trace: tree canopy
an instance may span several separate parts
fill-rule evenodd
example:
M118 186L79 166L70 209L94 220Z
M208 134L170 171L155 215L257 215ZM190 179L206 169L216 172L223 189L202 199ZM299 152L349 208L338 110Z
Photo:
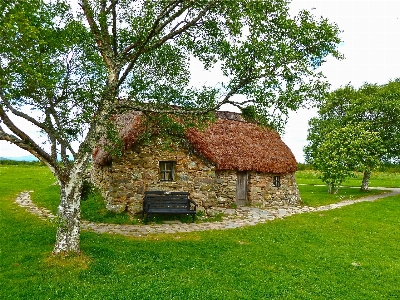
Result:
M305 147L306 161L314 164L316 156L320 156L320 147L330 133L339 130L348 126L361 126L366 132L375 133L379 136L380 142L375 144L375 151L369 153L374 153L381 162L395 161L399 160L400 150L399 144L400 138L400 80L397 79L382 85L366 83L358 89L355 88L349 84L330 93L319 105L318 117L309 120L309 130L307 139L310 143ZM371 168L364 168L364 177L362 190L368 189L368 184ZM361 148L359 152L354 158L361 162L365 157L359 154L364 153Z
M305 150L308 156L312 158L309 160L321 173L321 179L327 184L329 193L337 193L343 181L347 178L353 176L355 171L371 172L380 162L379 158L386 152L382 144L382 140L377 132L371 132L365 129L361 123L348 124L343 127L331 128L323 137L319 137L319 141L318 148L306 147Z
M0 1L0 34L2 38L0 49L0 139L9 141L30 152L50 167L59 181L61 196L58 217L60 221L54 253L79 251L79 222L82 181L94 145L108 132L111 116L129 110L141 111L146 114L158 113L164 116L181 115L187 120L218 109L225 104L231 104L251 112L251 117L261 123L281 129L288 111L295 110L308 101L319 100L329 86L318 69L328 55L341 58L337 50L339 29L325 18L316 18L306 10L294 16L289 15L289 0L260 1L240 0L236 1L182 0L139 1L121 0L80 0L77 15L72 12L68 2L62 0L54 1L30 0ZM207 71L218 65L224 76L216 86L194 86L190 84L191 62L194 58L200 61ZM18 125L18 118L24 118L47 139L48 148L40 144L34 136L29 136ZM240 102L236 95L243 95Z

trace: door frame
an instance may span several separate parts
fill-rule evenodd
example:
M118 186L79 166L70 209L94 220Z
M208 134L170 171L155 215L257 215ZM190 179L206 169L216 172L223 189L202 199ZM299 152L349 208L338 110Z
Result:
M237 206L243 206L247 204L248 183L248 179L249 175L247 171L237 171L236 190L236 200L235 202Z

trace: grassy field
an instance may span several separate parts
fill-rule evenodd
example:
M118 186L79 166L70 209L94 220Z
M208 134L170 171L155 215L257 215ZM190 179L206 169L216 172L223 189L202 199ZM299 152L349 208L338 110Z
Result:
M369 186L372 187L400 187L400 173L391 172L393 173L385 172L372 172L371 178ZM298 184L307 184L324 185L323 181L319 177L319 172L314 170L304 170L296 172L296 178ZM344 183L343 181L343 186L360 187L362 182L363 174L361 173L356 173L356 177L352 178L348 178Z
M51 252L55 238L55 228L51 223L40 220L15 204L13 199L21 190L33 190L32 195L36 201L52 206L57 193L55 181L45 167L0 166L0 299L240 299L400 299L398 280L400 272L400 197L390 197L374 202L361 203L335 210L318 213L304 214L240 229L152 236L147 238L130 238L114 235L81 232L82 256L62 259L52 257ZM313 199L318 187L305 186L310 190L303 190L303 199L309 193Z

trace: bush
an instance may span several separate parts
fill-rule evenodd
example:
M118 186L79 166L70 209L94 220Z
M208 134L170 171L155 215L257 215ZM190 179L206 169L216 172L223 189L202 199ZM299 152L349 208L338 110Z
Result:
M25 165L40 166L44 166L44 163L40 161L23 161L11 160L5 159L7 160L0 160L0 165Z
M298 163L298 171L311 170L315 170L311 164L303 163Z

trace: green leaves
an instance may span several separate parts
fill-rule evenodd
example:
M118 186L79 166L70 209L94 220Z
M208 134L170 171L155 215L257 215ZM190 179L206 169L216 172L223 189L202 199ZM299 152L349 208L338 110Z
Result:
M334 169L337 174L326 175L331 178L336 176L342 178L349 176L355 170L370 172L380 161L397 161L400 155L400 80L398 79L383 85L365 83L359 90L349 85L339 88L328 95L319 105L318 117L310 120L307 140L310 142L305 148L306 160L324 171L328 168L326 163L320 163L321 157L332 155L323 147L327 147L328 140L332 140L333 132L340 132L344 134L335 138L341 142L335 146L343 150L346 158L339 155L332 158L335 162L344 161L343 169L338 168ZM340 180L336 180L336 186Z
M382 144L382 140L377 132L371 132L365 129L364 124L349 124L342 128L336 128L326 134L314 152L308 153L312 158L312 162L315 167L322 172L321 179L328 185L329 193L336 193L344 180L348 177L354 176L354 171L370 171L380 164L380 158L385 153L385 149ZM311 147L305 150L310 151Z
M263 1L135 1L117 1L82 1L84 13L93 35L96 39L98 48L108 69L109 78L115 78L115 82L108 86L118 85L119 89L116 93L128 94L134 108L149 103L158 110L176 104L203 112L219 109L224 104L233 104L240 108L252 105L258 108L256 112L277 111L258 118L267 124L276 123L280 129L289 110L297 110L307 99L311 101L321 98L327 86L322 76L314 71L327 55L341 58L336 49L339 42L337 26L322 19L317 21L310 13L302 12L294 18L290 17L287 0ZM218 62L224 75L220 82L213 86L190 86L190 57L195 57L202 62L205 69L209 70ZM245 103L235 100L234 95L242 95L246 99ZM113 100L109 98L108 102L112 105ZM204 94L209 96L204 102Z
M97 51L93 46L94 39L82 23L74 19L68 4L63 1L44 2L39 0L17 0L15 1L0 2L4 12L0 18L0 35L2 39L0 46L0 110L4 119L12 118L16 115L32 123L30 130L37 130L37 134L27 138L26 134L15 124L5 121L4 124L16 135L12 138L21 146L52 166L57 170L67 167L68 162L67 149L74 157L75 151L70 144L82 140L82 136L88 127L98 106L104 83L105 75L103 64ZM47 154L37 140L39 134L47 139L51 146ZM65 165L61 166L56 160L63 155ZM6 133L5 138L11 138Z
M281 130L289 110L295 110L309 101L320 99L328 86L316 69L328 54L341 59L337 49L339 28L304 11L293 17L289 14L288 0L190 1L79 0L78 17L73 16L67 1L15 0L0 3L3 14L0 18L0 34L3 39L0 45L0 84L4 113L16 114L30 121L46 136L52 146L52 158L68 150L75 156L72 141L85 144L79 151L90 151L99 138L112 130L108 126L111 115L128 110L142 110L149 114L171 112L171 107L180 107L179 118L173 116L162 126L164 135L181 131L175 120L189 120L183 127L200 126L210 111L217 110L224 104L232 104L248 112L248 118ZM191 75L194 71L189 62L195 56L208 71L219 65L224 77L216 84L191 85ZM32 147L45 160L50 159L32 139L27 142L22 131L12 130L27 147ZM23 113L24 109L31 109L33 117ZM203 118L181 117L186 113L191 116L206 116Z

